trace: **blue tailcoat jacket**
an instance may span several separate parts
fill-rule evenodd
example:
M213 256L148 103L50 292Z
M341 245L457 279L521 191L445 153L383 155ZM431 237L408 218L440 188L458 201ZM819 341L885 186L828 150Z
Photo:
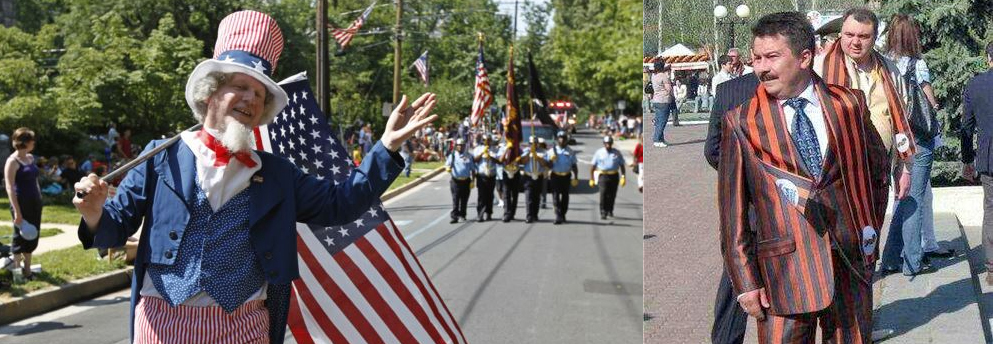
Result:
M370 208L402 170L404 161L398 153L388 151L381 143L376 143L358 169L354 170L346 181L337 186L331 181L320 180L306 174L287 160L266 152L257 152L263 164L249 185L250 201L249 225L251 245L268 283L267 304L270 317L270 342L282 343L286 325L291 282L299 277L296 253L296 222L327 226L335 226L353 221ZM136 306L140 297L139 292L148 264L173 264L189 218L191 206L196 200L196 159L188 145L178 142L130 171L118 187L116 195L105 203L98 228L92 233L82 220L77 233L85 249L119 247L142 226L132 285L130 335L131 340ZM147 150L165 142L159 140L149 143Z

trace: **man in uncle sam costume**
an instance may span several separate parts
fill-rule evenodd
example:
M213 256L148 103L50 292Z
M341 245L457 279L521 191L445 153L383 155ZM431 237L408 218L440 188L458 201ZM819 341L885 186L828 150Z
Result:
M437 102L434 94L425 94L409 105L405 96L390 117L384 134L346 183L336 184L307 175L286 160L254 149L252 128L272 121L288 102L287 94L271 79L284 43L277 21L260 12L243 11L231 14L221 21L213 58L200 63L190 75L185 91L187 102L204 129L181 133L181 139L128 172L113 198L107 199L108 185L92 173L74 186L79 195L72 201L83 216L78 232L85 249L123 246L127 238L143 226L132 285L131 320L132 341L136 343L216 343L227 342L252 343L282 342L287 319L291 281L299 277L296 258L296 221L329 227L345 223L361 215L388 187L403 169L404 161L397 151L403 142L437 117L428 114ZM161 140L149 143L147 151L165 143Z

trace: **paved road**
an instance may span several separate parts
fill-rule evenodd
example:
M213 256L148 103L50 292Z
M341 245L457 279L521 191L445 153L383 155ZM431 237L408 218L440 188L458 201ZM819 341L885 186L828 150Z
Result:
M441 175L386 203L387 208L415 251L471 343L639 343L642 339L642 250L640 235L642 224L642 195L636 191L634 175L630 174L628 184L619 194L615 213L619 217L608 221L599 220L596 189L587 188L585 179L572 195L567 224L554 226L551 208L540 211L541 222L524 224L523 198L515 223L498 222L449 224L450 199L447 177ZM124 343L127 336L128 294L120 293L86 302L0 328L0 343ZM599 145L599 139L594 133L577 135L580 160L589 162L592 153ZM580 163L581 171L589 171L590 164ZM468 204L473 215L475 202ZM632 148L622 146L623 152Z
M717 175L702 155L707 124L667 126L666 137L669 146L665 148L654 148L648 135L645 144L645 194L647 202L644 211L646 222L644 233L645 267L645 311L644 343L709 343L714 299L722 269L719 239L716 181ZM644 125L652 133L652 124L648 119Z

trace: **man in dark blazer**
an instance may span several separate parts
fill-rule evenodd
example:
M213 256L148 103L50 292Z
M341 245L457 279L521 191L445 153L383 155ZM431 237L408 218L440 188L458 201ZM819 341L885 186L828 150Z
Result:
M992 285L992 135L992 42L987 47L987 53L990 69L972 78L964 91L963 100L963 114L961 124L961 144L962 160L965 165L963 171L963 177L972 181L978 171L984 190L984 216L982 228L983 250L986 261L988 283ZM973 151L973 138L978 132L978 137L975 151Z
M721 138L721 119L725 113L748 101L753 95L759 83L758 77L754 73L749 73L717 85L716 95L711 112L710 123L705 143L704 152L706 159L712 167L717 169L719 160L719 145ZM727 273L723 269L718 288L714 310L714 319L712 327L711 338L713 344L730 344L743 343L746 329L747 314L739 305L732 288L732 283Z

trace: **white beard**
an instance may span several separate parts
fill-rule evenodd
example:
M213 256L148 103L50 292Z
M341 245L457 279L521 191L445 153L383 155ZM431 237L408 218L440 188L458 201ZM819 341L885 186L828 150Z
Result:
M226 121L226 126L221 138L222 144L225 147L231 152L235 153L240 152L245 152L250 150L256 146L255 138L253 134L252 129L235 120Z

